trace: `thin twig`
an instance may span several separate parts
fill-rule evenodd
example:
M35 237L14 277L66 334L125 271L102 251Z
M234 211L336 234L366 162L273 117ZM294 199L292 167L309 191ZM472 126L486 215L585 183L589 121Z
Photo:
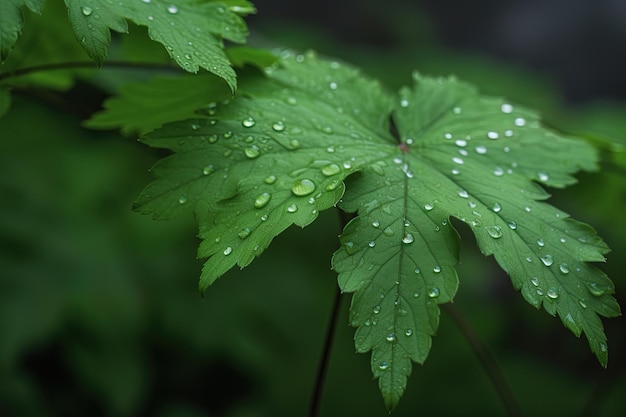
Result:
M448 303L441 306L452 318L475 353L488 377L489 377L510 417L521 417L521 411L517 402L506 380L504 375L486 347L475 332L469 323L467 322L454 305Z
M65 62L46 64L22 68L0 74L0 81L7 79L44 71L61 70L81 68L94 69L100 68L92 61L72 61L70 62ZM104 63L103 67L108 68L150 69L156 70L181 71L178 67L169 64L153 63L147 63L123 61L108 61Z

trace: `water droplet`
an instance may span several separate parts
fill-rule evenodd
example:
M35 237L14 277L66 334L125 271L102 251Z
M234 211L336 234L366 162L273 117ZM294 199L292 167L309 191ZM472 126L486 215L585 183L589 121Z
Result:
M167 8L167 12L171 14L177 14L178 12L179 11L177 6L173 5L169 5Z
M563 264L560 264L559 269L563 274L566 274L570 272L569 265L565 263L561 263Z
M178 203L181 204L185 204L187 201L188 200L186 195L181 195L178 199Z
M272 126L272 129L277 132L282 132L285 130L285 126L283 122L281 121L277 121L279 122L275 122Z
M405 331L405 335L408 337L412 335L413 334L413 330L411 329L406 329Z
M540 283L538 278L536 277L532 277L530 281L531 281L531 282L535 287L539 286Z
M525 119L520 117L515 119L515 125L521 127L526 125L526 121Z
M241 230L238 235L241 239L243 239L247 238L250 234L252 230L253 229L247 228L245 228Z
M408 233L402 238L402 242L406 244L409 244L413 242L414 240L414 238L412 234Z
M541 296L544 294L543 290L539 288L536 291L537 294Z
M497 239L501 237L502 235L502 230L499 226L495 225L496 226L489 226L485 228L487 232L492 238Z
M537 245L541 247L544 247L545 245L545 243L543 239L538 239L537 241Z
M298 209L297 205L294 203L287 207L287 212L291 213L295 213Z
M587 305L584 300L580 299L582 300L579 300L579 305L583 308L587 308Z
M322 174L326 176L330 176L338 174L341 172L341 168L339 165L332 163L334 164L325 165L321 170Z
M493 204L491 209L492 209L493 212L498 213L500 212L502 208L500 204L496 202L496 203Z
M533 210L529 207L527 206L523 208L525 209L524 210L529 213Z
M305 196L311 194L316 188L315 183L309 179L302 179L295 182L291 189L292 193L297 196Z
M475 150L478 154L485 154L487 153L487 149L486 147L481 145L476 147Z
M380 305L376 305L373 309L373 313L375 314L379 314L381 310L381 306Z
M598 297L602 296L606 293L606 289L602 287L595 283L589 283L587 286L589 291L593 296Z
M461 190L457 192L458 195L463 198L468 198L469 196L468 192L465 190Z
M549 180L549 175L546 173L544 172L540 172L536 175L538 175L539 180L544 182Z
M326 126L322 128L322 132L330 135L331 133L332 135L333 131L332 127L328 126Z
M386 340L391 343L396 341L396 338L395 333L390 333L386 336Z
M215 169L214 165L210 164L204 167L202 171L203 175L208 175L214 172L215 170Z
M374 246L376 245L375 241L370 241L368 245L370 248L376 247Z
M465 147L467 145L467 141L463 139L457 139L455 142L456 145L460 147Z
M541 260L545 266L551 266L553 263L553 259L551 255L549 254L547 254L543 256L542 255Z
M389 237L394 235L394 232L392 228L390 227L388 227L384 229L383 232L384 235L389 236Z
M337 179L336 179L332 181L324 188L328 191L332 191L339 187L342 182L341 180Z
M419 297L419 293L417 291L412 294L413 296L413 298L417 298Z
M506 137L512 137L513 135L513 131L511 130L505 130L504 135Z
M440 293L440 291L438 287L432 287L428 292L428 296L431 298L435 298L439 297Z
M93 12L93 8L88 6L83 6L82 8L81 6L81 11L84 16L90 16Z
M326 151L329 153L333 153L335 152L335 148L334 146L331 146L327 147Z
M403 98L400 102L401 107L405 107L404 108L408 107L410 103L409 102L408 100L404 99Z
M387 370L389 368L389 364L385 361L381 361L383 362L380 362L378 367L379 367L380 370Z
M547 291L547 296L552 299L557 299L559 295L558 293L558 289L554 287L550 287Z
M296 105L297 103L297 99L293 97L289 97L285 99L286 102L291 105Z
M510 104L505 103L501 105L501 110L503 113L507 113L507 114L512 112L513 110L513 106Z
M512 221L511 221L507 223L510 229L515 230L517 229L517 226L516 222Z
M296 139L291 139L289 143L291 149L295 149L299 148L300 144L298 140Z
M489 131L487 134L487 137L494 140L499 138L499 134L497 132L493 131Z
M254 202L254 206L257 208L261 208L265 206L269 202L271 198L271 194L264 192L256 198Z
M254 127L256 123L255 121L252 117L248 117L242 121L242 126L248 128Z
M437 267L436 265L433 269L433 272L438 273L442 272L441 271L441 267L437 265Z
M460 165L464 164L464 162L462 158L458 157L453 157L452 160L455 163Z
M460 114L461 114L462 110L460 107L454 107L452 111L453 111L453 113L457 115Z
M533 262L532 261L532 257L530 256L528 256L524 259L529 263Z
M273 184L276 180L278 178L274 175L269 175L264 179L264 183L269 184Z
M338 86L337 83L333 82L332 81L329 85L329 88L333 90L336 90Z
M233 136L233 132L229 130L230 131L226 131L223 135L223 136L225 139L229 139Z
M427 211L431 211L434 207L434 205L430 203L428 203L424 205L424 209Z
M230 246L226 248L223 252L223 254L227 256L227 255L231 254L233 249Z
M444 136L445 139L452 139L452 137L453 137L451 133L445 133Z
M244 153L247 158L252 159L257 158L260 154L259 148L257 146L253 146L251 147L245 148Z
M496 176L500 176L504 175L504 170L500 167L495 167L493 171L493 174Z

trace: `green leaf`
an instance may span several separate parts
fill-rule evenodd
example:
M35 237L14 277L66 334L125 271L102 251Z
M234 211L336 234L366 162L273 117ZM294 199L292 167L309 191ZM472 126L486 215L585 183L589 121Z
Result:
M454 267L458 260L459 238L451 223L451 216L468 225L484 255L493 255L528 302L558 316L576 336L584 332L593 351L604 366L607 360L606 338L598 315L610 317L620 314L610 279L586 261L603 261L608 248L591 228L569 218L567 214L543 202L548 196L540 185L563 187L575 181L571 174L580 169L595 170L595 150L585 142L556 135L542 127L534 113L499 99L480 96L471 86L454 80L414 76L414 84L394 97L350 66L305 55L283 54L279 64L266 70L266 75L241 79L238 97L209 107L208 117L170 124L145 137L145 143L176 152L153 167L158 179L144 190L135 207L158 218L168 218L192 206L200 227L200 257L207 258L200 281L201 291L236 264L243 268L261 253L274 237L290 225L310 225L320 211L337 205L344 211L358 213L340 235L341 248L333 255L333 267L339 274L339 284L343 292L354 292L349 323L357 328L354 342L358 352L372 351L371 366L388 408L393 410L403 393L414 362L424 363L439 322L439 304L453 300L459 283ZM390 115L399 136L390 133Z
M44 4L44 0L5 0L0 3L0 63L4 62L13 46L16 42L23 28L24 20L21 7L25 5L33 12L40 14Z
M9 110L11 106L11 101L12 101L10 93L7 89L1 86L0 87L0 118L2 118Z
M231 92L220 79L212 75L190 75L177 77L156 77L146 82L128 84L120 88L119 95L105 101L103 111L97 113L85 123L86 127L101 129L121 128L122 132L127 135L137 132L143 134L155 129L169 122L194 117L197 110L208 104L212 100L223 100L231 96Z
M77 38L92 59L100 65L104 61L111 38L110 29L123 33L128 32L127 18L139 25L147 26L152 39L163 44L170 55L184 70L194 73L203 68L225 80L234 92L236 85L236 76L223 50L222 39L243 43L247 35L247 28L241 16L255 11L249 2L180 0L173 2L158 0L149 0L129 2L110 2L102 0L91 0L87 3L81 0L65 0L70 20Z

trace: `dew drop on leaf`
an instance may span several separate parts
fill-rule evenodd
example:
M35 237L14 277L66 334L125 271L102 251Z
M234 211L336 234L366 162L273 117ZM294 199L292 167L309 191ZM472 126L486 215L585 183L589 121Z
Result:
M492 209L493 212L498 213L500 212L502 208L500 204L496 202L496 203L493 204L491 209Z
M543 239L538 239L537 241L537 245L540 247L544 247L545 245L545 243Z
M428 203L424 205L424 209L427 211L429 211L433 209L434 207L434 205L430 203Z
M380 370L387 370L389 368L389 364L385 361L381 361L378 366Z
M560 264L559 269L563 274L566 274L570 272L569 265L565 263L561 263L563 264Z
M551 266L553 263L553 259L551 255L549 254L547 254L543 256L542 255L541 260L545 266Z
M433 272L438 273L442 272L441 271L441 267L437 265L437 267L436 265L433 269Z
M224 256L225 254L226 256L231 254L233 249L230 246L226 248L225 249L223 252Z
M264 179L264 183L269 184L274 184L277 178L275 175L269 175Z
M400 102L400 106L405 108L409 106L409 101L405 99L402 99Z
M321 170L322 174L326 176L330 176L335 175L341 172L341 168L339 165L332 163L334 164L329 164L324 166Z
M487 137L490 139L494 140L499 138L499 134L498 133L493 131L489 131L487 134Z
M460 165L464 164L464 160L462 158L458 157L453 157L452 160L455 163Z
M487 232L492 238L497 239L501 237L502 237L502 230L499 226L495 225L496 226L489 226L485 228Z
M238 234L238 236L242 239L243 239L247 238L250 234L252 230L249 228L243 228Z
M296 181L293 185L291 189L292 193L297 196L305 196L313 193L316 188L315 183L309 179L303 179Z
M503 113L507 113L507 114L512 112L513 110L513 106L510 104L505 103L501 105L501 110Z
M559 295L558 293L558 289L554 287L551 287L547 290L546 294L549 298L553 299L557 299Z
M394 235L394 232L392 228L391 227L387 227L383 230L383 234L386 236L390 237Z
M378 305L373 308L373 313L375 314L379 314L381 310L381 306L379 305Z
M93 8L92 8L88 6L82 6L81 9L82 14L85 16L90 16L93 12Z
M376 228L380 227L380 222L377 220L376 220L372 222L372 226Z
M515 121L515 125L520 127L525 126L526 122L527 121L523 118L516 118Z
M256 146L251 146L253 147L249 147L245 148L244 153L246 157L250 159L254 159L258 157L260 154L259 148Z
M376 245L375 241L370 241L368 245L370 248L376 247L374 246Z
M510 221L507 223L510 229L515 230L517 229L517 225L516 222L512 221Z
M440 291L438 287L432 287L428 292L428 296L431 298L435 298L439 297L440 293Z
M386 340L391 343L396 341L396 338L395 333L390 333L386 336Z
M408 233L402 238L402 242L406 244L409 244L413 242L414 240L414 238L412 234Z
M500 167L496 167L495 169L494 167L493 174L498 177L504 175L504 170Z
M463 198L468 198L469 196L468 192L465 190L461 190L457 192L458 195Z
M254 127L256 123L255 121L252 117L248 117L242 121L242 126L248 128Z
M204 167L202 171L203 175L208 175L214 172L215 170L215 169L214 165L210 164Z
M538 278L536 277L532 277L530 281L531 281L531 282L535 287L539 286L539 282L540 283Z
M544 181L542 182L548 181L549 177L547 173L543 172L540 172L537 174L540 181Z
M257 208L261 208L268 204L271 198L271 194L266 192L264 192L256 198L254 202L254 206Z
M178 12L179 11L177 6L173 5L169 5L167 8L167 12L171 14L177 14Z
M290 213L295 213L298 209L297 205L294 203L290 205L289 205L286 210Z
M275 122L272 126L272 129L277 132L282 132L285 130L285 126L283 122L281 121L277 121L279 122Z
M408 337L412 335L413 334L413 330L411 329L406 329L405 331L405 335Z
M181 204L185 204L187 201L187 196L185 195L181 195L178 199L178 203Z
M487 152L487 148L484 146L480 145L475 148L475 151L479 154L486 154Z

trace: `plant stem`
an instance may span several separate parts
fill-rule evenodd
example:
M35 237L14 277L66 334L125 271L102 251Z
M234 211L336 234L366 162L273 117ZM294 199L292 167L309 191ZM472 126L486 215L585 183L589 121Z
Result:
M341 300L341 292L339 287L335 287L335 294L330 315L328 320L326 333L321 357L317 367L317 371L309 408L309 417L317 417L321 401L321 397L328 367L329 360L339 315ZM341 210L338 210L340 221L340 233L353 216Z
M496 390L507 412L507 415L511 417L519 417L522 415L518 404L506 380L504 375L486 347L475 332L469 323L467 322L454 305L448 303L441 306L452 318L475 353L487 375L490 379Z
M4 73L0 73L0 81L33 73L46 71L72 69L80 68L95 69L99 68L91 61L75 61L73 62L65 62L39 65L35 66L22 68ZM111 67L137 69L171 70L179 71L179 68L169 64L132 62L126 61L109 61L104 64L104 67L110 68Z

